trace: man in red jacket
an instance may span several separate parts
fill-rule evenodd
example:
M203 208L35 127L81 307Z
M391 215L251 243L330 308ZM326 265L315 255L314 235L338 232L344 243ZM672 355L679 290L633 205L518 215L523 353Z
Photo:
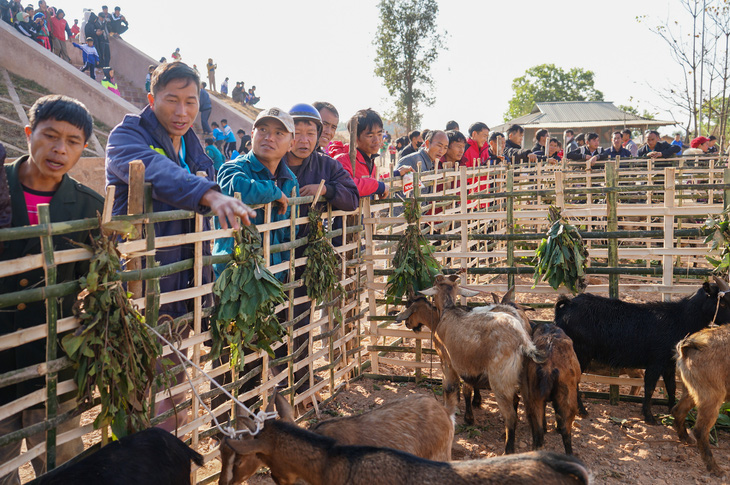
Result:
M56 15L49 18L50 29L51 33L51 39L54 53L68 62L71 62L66 49L66 34L71 32L66 20L64 19L65 15L64 10L60 9L56 12Z
M469 127L469 136L464 154L461 161L461 165L472 168L487 164L489 159L489 147L488 143L489 135L489 128L484 122L476 122ZM486 182L487 177L479 177L480 183L469 192L476 192L486 190L488 186ZM469 178L467 182L470 187L473 184L475 179Z
M334 141L330 146L330 155L340 162L353 179L358 189L360 197L369 197L375 195L386 199L389 195L389 188L385 183L377 180L377 168L375 161L383 142L383 122L378 113L371 109L358 110L348 122L347 127L351 134L356 122L357 130L356 144L357 152L354 172L349 156L349 145Z

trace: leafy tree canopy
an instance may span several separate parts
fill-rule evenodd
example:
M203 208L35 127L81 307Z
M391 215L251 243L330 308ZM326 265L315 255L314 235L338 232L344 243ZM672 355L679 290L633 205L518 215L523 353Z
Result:
M504 115L505 122L529 113L536 102L565 101L603 101L603 93L594 87L594 75L592 71L579 68L571 68L568 72L552 64L543 64L529 68L523 76L514 79L512 84L513 96L510 100L508 110Z
M406 126L409 131L417 127L420 121L419 105L431 105L435 101L432 96L433 82L430 70L442 47L444 34L440 33L437 28L438 4L436 0L381 0L379 4L380 21L373 44L377 47L375 62L375 74L383 79L384 84L393 100L394 109L388 116L398 123Z

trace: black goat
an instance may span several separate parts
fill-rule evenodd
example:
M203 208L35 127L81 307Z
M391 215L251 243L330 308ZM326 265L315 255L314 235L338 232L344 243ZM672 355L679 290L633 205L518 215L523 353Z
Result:
M190 483L191 467L191 460L199 466L203 466L203 457L170 433L159 428L150 428L123 438L108 445L80 461L62 466L42 476L36 481L37 485L70 485L87 484L122 485L132 484L139 485L178 485Z
M675 403L675 348L678 342L687 335L698 331L712 323L721 324L730 322L730 288L727 282L715 277L716 284L705 283L694 295L674 302L630 303L589 294L581 294L572 299L560 297L555 306L555 322L573 341L574 349L583 373L593 359L614 368L638 368L645 369L642 412L646 421L651 424L656 423L651 411L651 398L660 375L664 378L668 396L668 402L670 411ZM579 394L578 403L581 415L587 415Z

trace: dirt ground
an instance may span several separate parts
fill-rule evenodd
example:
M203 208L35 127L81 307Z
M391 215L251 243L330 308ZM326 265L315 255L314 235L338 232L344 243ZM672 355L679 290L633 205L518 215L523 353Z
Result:
M696 448L679 443L675 431L668 425L649 426L640 419L640 403L621 403L615 407L603 400L586 400L589 413L587 418L577 418L573 430L573 446L577 457L584 461L593 473L595 485L628 483L649 484L685 484L728 483L727 479L719 479L706 473ZM457 416L457 426L453 449L453 460L461 460L494 457L503 454L504 444L504 427L496 403L489 392L482 391L484 399L481 410L475 410L476 426L464 426L462 416ZM343 391L333 403L323 409L323 419L333 416L345 416L368 410L375 406L413 394L426 394L442 400L440 387L364 379L352 383L349 390ZM520 420L517 430L518 452L531 451L531 435L524 413L524 407L520 405ZM561 437L555 430L552 408L548 406L549 431L546 437L546 450L564 452ZM730 433L721 430L718 434L719 447L713 447L713 453L719 464L726 464L730 455L728 445ZM274 484L273 480L265 473L251 478L247 483L253 485ZM665 413L667 408L655 407L655 412ZM459 411L464 412L463 399Z

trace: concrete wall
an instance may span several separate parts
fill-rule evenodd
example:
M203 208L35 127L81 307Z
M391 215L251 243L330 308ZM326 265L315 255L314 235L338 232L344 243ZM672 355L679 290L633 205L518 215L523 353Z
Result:
M114 69L135 85L143 89L147 72L150 65L158 65L158 60L151 57L122 39L110 38L111 64ZM229 106L212 96L211 97L212 109L209 121L219 121L223 119L227 119L233 130L243 129L250 134L252 130L253 121L243 113ZM202 66L201 74L202 80L207 82L207 73L203 72L206 68ZM200 129L200 115L196 121L196 129Z
M54 54L28 38L21 36L12 26L0 21L0 66L17 75L33 80L53 93L65 94L81 101L89 108L95 118L112 127L120 122L125 114L140 111L135 106L106 89L102 88L99 82L91 80L87 74L81 72L74 66L64 61ZM69 51L77 49L70 47Z

